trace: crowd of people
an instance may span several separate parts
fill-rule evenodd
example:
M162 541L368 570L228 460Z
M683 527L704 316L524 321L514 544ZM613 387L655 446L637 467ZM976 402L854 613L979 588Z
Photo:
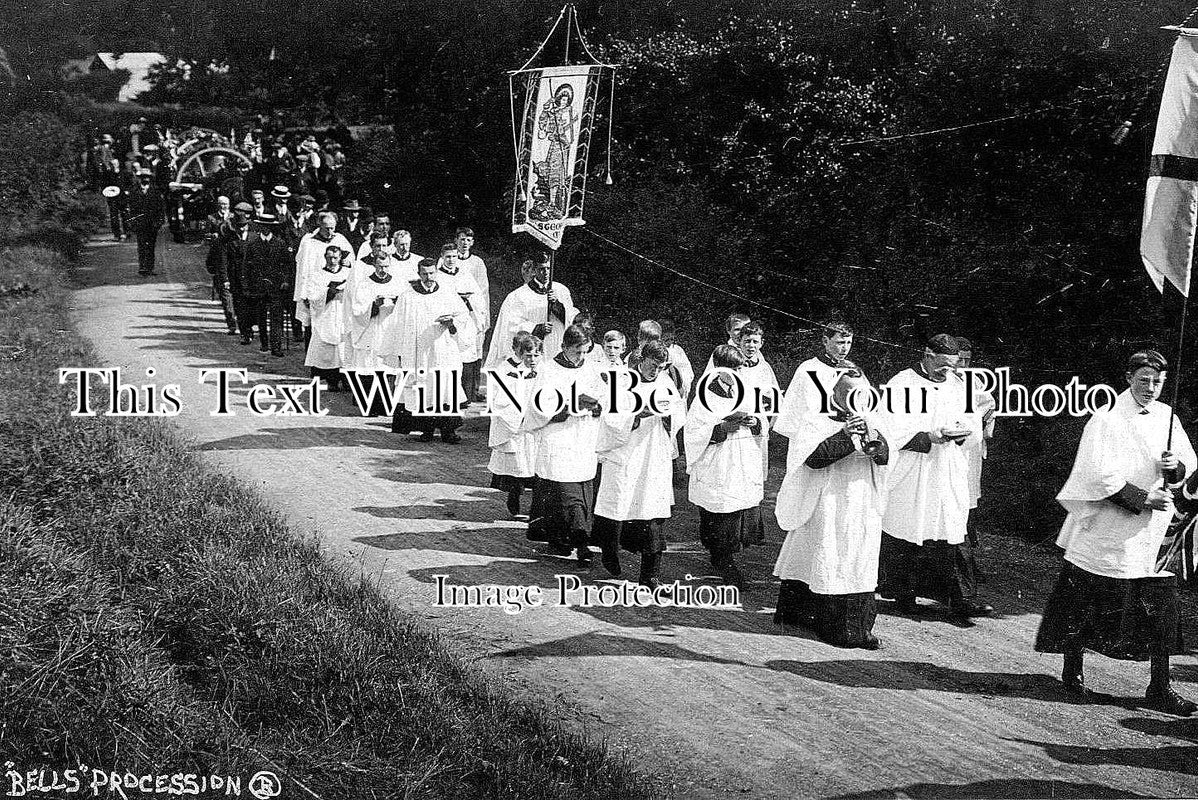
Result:
M256 214L265 213L268 205L279 215L284 210L275 206L281 186L285 191L286 216L295 217L341 208L345 197L346 154L343 149L350 139L347 127L333 129L318 139L316 133L289 132L263 118L257 127L249 127L239 140L228 139L227 146L243 154L241 158L219 153L207 157L196 175L198 182L181 185L175 182L187 152L186 145L174 131L141 119L126 139L107 133L94 137L79 158L79 173L85 184L106 197L113 240L121 241L133 236L139 243L139 274L155 275L154 246L161 227L167 223L177 243L184 241L184 202L191 207L216 206L215 214L223 211L217 198L225 198L230 204L249 203ZM204 142L208 145L227 144L223 138Z
M995 612L978 598L977 535L971 516L978 503L987 444L995 432L995 398L964 380L973 352L967 339L942 333L928 339L913 363L884 384L904 404L861 408L874 385L850 358L855 332L839 321L823 327L821 350L798 366L784 393L763 351L766 330L743 313L729 317L721 343L697 375L669 320L643 320L633 337L615 329L599 335L593 314L577 307L568 287L552 279L550 254L538 251L521 264L523 284L507 295L492 321L487 266L473 251L473 232L464 226L430 258L411 253L411 235L377 211L368 219L352 198L337 213L313 208L307 197L292 214L290 188L280 184L256 204L223 197L212 219L208 263L230 333L279 356L288 337L305 341L305 364L334 391L356 380L374 415L387 412L384 386L394 391L391 430L455 444L466 406L487 402L490 486L505 493L508 513L527 522L527 539L588 569L596 556L608 576L623 577L622 552L639 556L638 584L662 592L667 523L677 510L675 462L685 464L687 498L699 514L698 538L724 583L744 587L737 554L766 540L763 513L771 432L788 439L787 462L773 511L785 537L773 571L779 582L775 621L808 629L835 646L874 649L879 596L896 614L929 615L934 600L958 626ZM1191 515L1198 506L1198 463L1184 429L1158 399L1168 366L1159 352L1141 351L1130 357L1126 391L1088 423L1071 477L1059 497L1069 514L1060 538L1065 560L1034 646L1063 654L1062 684L1077 699L1093 697L1082 676L1083 650L1152 662L1147 705L1183 717L1198 709L1171 689L1168 656L1181 651L1175 560L1164 559L1175 505Z

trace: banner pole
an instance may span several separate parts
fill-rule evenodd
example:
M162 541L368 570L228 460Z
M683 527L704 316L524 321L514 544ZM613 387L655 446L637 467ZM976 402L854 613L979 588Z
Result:
M1174 368L1176 377L1173 382L1170 409L1170 419L1166 450L1171 451L1171 446L1174 427L1173 423L1180 386L1186 325L1188 313L1188 295L1183 295L1183 302L1180 322L1175 364Z
M552 324L552 301L549 299L553 288L554 272L555 250L549 249L549 271L547 291L547 323Z

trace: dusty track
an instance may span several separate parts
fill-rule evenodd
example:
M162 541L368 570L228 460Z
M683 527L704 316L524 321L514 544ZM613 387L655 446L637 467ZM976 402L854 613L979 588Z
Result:
M200 248L162 243L160 276L139 278L132 244L93 244L80 267L74 319L107 364L124 367L126 383L180 384L184 411L175 422L213 464L253 484L303 532L316 532L332 553L362 567L396 603L425 619L481 667L504 677L515 692L539 697L649 770L668 774L680 797L1198 797L1198 724L1136 709L1147 667L1091 657L1087 672L1091 686L1115 695L1107 705L1080 707L1063 702L1057 693L1058 658L1030 652L1043 586L1045 553L1017 540L990 534L983 557L992 577L987 597L1007 615L961 631L932 610L918 619L883 614L876 627L885 647L876 653L831 648L797 630L785 634L770 621L776 586L770 574L780 535L743 559L752 582L740 610L717 612L540 607L510 616L499 610L434 609L432 575L445 572L454 583L536 584L552 588L554 573L578 574L570 561L535 554L488 484L485 419L470 419L459 447L393 437L382 419L363 419L346 395L329 395L327 417L259 418L245 412L243 388L234 388L236 417L213 418L217 391L196 381L200 367L246 367L255 383L306 376L298 346L279 360L224 334L218 306L211 301ZM697 519L681 497L663 573L668 580L710 572L695 537ZM1182 691L1197 695L1198 668L1188 656L1177 660L1174 672Z

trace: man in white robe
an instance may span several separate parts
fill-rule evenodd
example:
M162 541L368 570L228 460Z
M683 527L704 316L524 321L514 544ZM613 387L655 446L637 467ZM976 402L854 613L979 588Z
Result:
M457 293L470 312L475 329L488 323L481 313L480 299L481 291L470 269L460 266L454 244L445 244L442 249L438 264L437 280L447 288ZM462 359L465 372L470 372L472 364L476 368L483 355L477 346L477 333L475 340L462 343ZM463 374L463 387L469 399L474 400L474 394L469 385L468 376ZM473 385L477 386L477 375L478 369L474 369L475 377Z
M511 337L520 331L528 331L544 341L546 360L551 360L561 351L564 329L573 322L578 313L568 288L557 282L549 283L549 255L541 251L534 258L524 262L522 270L526 283L508 294L501 307L496 320L490 348L486 361L486 368L496 368L511 355Z
M479 288L472 302L472 309L476 315L477 333L477 351L480 355L480 362L467 366L467 374L464 382L467 393L475 400L482 400L479 390L481 359L485 351L485 337L491 326L489 283L489 278L485 262L478 256L472 253L474 242L474 231L468 227L460 227L456 230L454 243L457 266L469 273Z
M764 492L764 476L759 439L769 421L753 407L748 391L738 397L736 373L746 361L738 349L730 345L719 345L713 354L713 369L704 373L697 385L695 399L690 405L684 429L684 444L689 476L688 497L700 510L700 540L710 553L712 564L728 584L743 587L744 579L733 557L745 546L762 543L764 536L760 507Z
M1173 510L1173 491L1178 491L1182 503L1189 503L1196 488L1192 477L1181 490L1182 481L1198 464L1191 441L1168 405L1159 402L1168 364L1159 352L1148 350L1131 355L1126 376L1130 388L1119 395L1111 408L1094 414L1086 424L1071 473L1057 499L1068 513L1056 543L1064 549L1062 570L1044 611L1034 647L1039 652L1063 653L1062 681L1069 695L1080 701L1093 699L1083 680L1083 651L1091 650L1113 658L1152 661L1145 706L1184 718L1198 712L1198 706L1171 690L1169 655L1187 652L1181 633L1176 575L1181 568L1164 545Z
M440 285L436 278L436 260L424 259L418 267L419 280L410 284L410 290L399 294L392 316L393 323L384 327L384 333L378 347L378 353L389 367L405 370L407 374L393 418L392 432L404 434L419 428L423 441L432 441L435 428L440 428L442 442L456 444L461 440L456 431L462 421L462 411L467 401L460 382L462 341L473 342L474 330L470 314L456 293Z
M889 472L887 508L883 519L880 594L895 601L900 611L916 613L918 594L948 603L950 618L959 625L968 626L972 617L993 615L992 607L976 601L976 584L966 552L961 546L965 540L969 508L967 441L981 435L980 415L967 413L963 383L950 374L958 362L959 348L954 338L942 333L929 339L920 363L899 373L887 385L889 396L881 427L888 432L893 450Z
M661 556L667 547L663 526L672 513L674 502L673 480L674 436L685 424L685 404L667 370L669 359L668 350L659 342L648 342L643 347L635 369L616 376L621 382L636 372L637 385L618 394L626 406L604 416L599 456L604 465L595 507L594 538L603 550L602 562L613 577L622 574L618 554L621 548L641 555L639 584L655 589L660 583ZM628 393L640 398L642 409L633 412L634 402Z
M598 464L597 457L604 385L597 371L582 360L581 351L587 335L576 326L569 326L562 334L562 350L554 358L544 362L534 387L532 400L525 409L524 431L536 434L535 470L543 516L530 519L528 538L532 541L547 541L551 552L564 556L576 551L579 564L589 565L592 559L589 544L594 504L594 480Z
M301 239L296 249L294 286L295 318L310 330L311 317L308 305L304 301L302 294L311 274L323 268L325 261L325 254L329 245L335 245L345 253L352 253L348 240L335 231L337 216L331 212L324 212L318 216L319 228Z
M795 371L784 395L781 410L775 422L774 430L783 435L791 438L808 417L820 413L822 396L835 384L840 366L848 357L853 344L853 331L846 323L830 322L824 326L822 338L823 350L818 355L803 361Z
M364 277L356 276L351 289L351 313L349 327L353 375L348 376L352 387L355 380L362 389L361 397L370 398L374 381L379 380L379 372L385 377L393 371L378 353L379 344L383 337L384 330L389 327L398 296L411 288L409 283L394 274L391 260L381 248L382 240L375 238L377 257L369 257L361 262L357 272L366 273ZM379 416L388 412L382 393L385 389L375 388L373 399L363 403L368 416Z
M792 437L786 475L777 496L776 515L780 526L787 534L773 572L781 581L775 622L810 627L825 641L837 646L876 649L880 643L871 631L877 615L874 594L877 583L885 487L882 469L889 459L888 443L867 415L852 411L850 397L854 391L868 391L869 383L847 360L833 391L830 415L810 415Z
M338 391L343 381L340 369L347 364L350 348L349 319L351 301L349 295L350 271L341 265L341 250L335 245L329 244L326 250L326 262L324 267L308 275L308 283L302 294L310 313L312 333L308 346L304 364L310 368L313 377L322 377L329 385L331 391Z
M768 422L772 423L779 411L781 391L775 372L762 353L764 330L760 323L750 321L741 327L737 334L738 347L745 358L745 363L738 373L745 385L747 391L755 403L759 397ZM761 449L764 475L768 476L769 433L771 425L767 423L758 442Z
M405 283L418 279L417 273L418 265L423 257L411 251L411 245L412 237L409 231L401 229L395 232L392 238L392 252L393 270L397 277Z
M385 241L384 249L390 256L396 252L391 240L391 226L390 215L384 212L376 212L373 221L374 225L370 236L358 249L355 255L357 261L361 261L373 252L374 248L373 240L375 236L382 235Z

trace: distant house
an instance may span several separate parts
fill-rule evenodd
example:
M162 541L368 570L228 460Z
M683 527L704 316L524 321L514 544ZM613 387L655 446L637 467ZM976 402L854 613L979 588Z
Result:
M82 57L65 61L60 67L60 73L66 80L75 79L87 75L121 69L127 70L130 74L128 81L120 88L116 99L123 102L132 100L138 95L151 88L148 78L151 67L167 62L167 57L158 52L129 52L118 54L107 52L99 52Z

